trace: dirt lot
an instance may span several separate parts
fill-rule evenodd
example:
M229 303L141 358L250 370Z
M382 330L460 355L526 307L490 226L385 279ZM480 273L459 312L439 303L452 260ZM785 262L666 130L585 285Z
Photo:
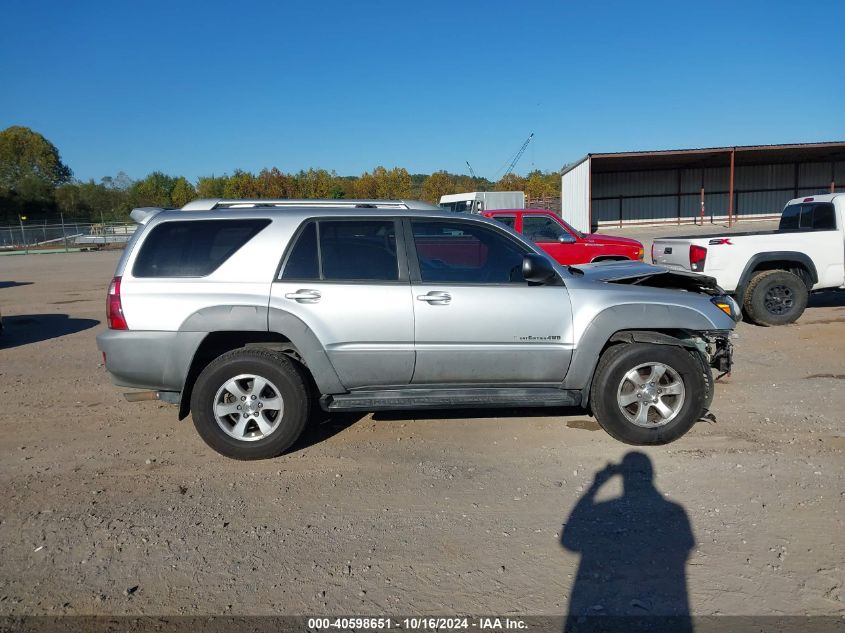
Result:
M719 385L714 405L715 423L702 423L676 444L642 451L647 458L612 440L587 416L569 411L454 412L422 416L380 415L329 419L317 424L291 454L265 462L240 463L217 456L201 442L189 421L177 423L173 407L152 402L127 404L102 368L94 337L103 327L104 292L118 257L117 252L0 257L0 307L8 325L0 350L0 484L0 614L456 614L563 614L575 603L594 612L662 613L689 610L696 614L845 614L845 472L845 292L817 298L797 325L771 330L740 324L734 375ZM625 465L596 493L602 504L590 505L593 479L610 462Z

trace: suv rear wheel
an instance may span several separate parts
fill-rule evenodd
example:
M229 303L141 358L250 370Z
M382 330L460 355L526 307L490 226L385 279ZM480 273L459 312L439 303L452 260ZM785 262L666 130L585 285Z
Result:
M803 280L793 273L782 270L770 270L757 273L750 281L745 293L743 304L745 314L753 323L766 326L782 325L791 323L798 319L806 308L808 297L808 290Z
M194 424L202 439L214 450L228 457L245 460L269 458L278 456L290 447L300 436L308 419L310 404L306 383L300 370L293 361L283 355L264 350L238 349L218 357L201 372L193 388L191 406Z
M699 360L684 348L667 345L632 343L611 347L600 358L591 388L591 399L593 410L600 425L615 439L629 444L640 445L666 444L684 435L700 417L704 410L708 387Z

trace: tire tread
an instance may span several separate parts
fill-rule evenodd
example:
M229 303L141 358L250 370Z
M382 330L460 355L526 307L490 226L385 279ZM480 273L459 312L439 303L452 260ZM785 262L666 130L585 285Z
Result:
M595 416L601 427L613 438L623 443L635 445L657 445L669 443L685 434L702 415L705 403L708 397L706 380L701 370L700 360L695 358L681 347L644 343L622 343L607 349L602 355L597 366L591 389L591 400ZM684 355L676 357L682 364L688 359L689 365L685 368L673 366L678 373L688 375L695 384L688 386L687 397L691 407L681 419L674 420L664 427L645 429L633 425L624 418L621 412L616 412L616 384L608 384L608 376L617 370L616 365L624 355L635 355L647 350L663 354L667 349L680 351Z
M807 301L806 286L801 278L788 270L778 269L760 271L754 274L745 290L743 298L743 312L748 320L757 325L766 327L776 325L785 325L793 322L799 318L803 312ZM778 319L771 316L767 316L765 312L761 314L754 305L755 293L759 285L767 279L775 275L788 275L798 282L799 286L804 289L804 293L802 301L804 305L798 313L792 318L785 320Z
M301 434L310 415L311 399L305 369L286 355L270 350L258 348L239 348L225 353L210 362L202 371L198 377L192 394L191 412L195 427L203 440L214 450L228 457L238 460L252 460L276 457L292 446ZM259 441L254 443L243 442L236 446L230 438L224 437L215 420L203 420L201 399L208 397L205 380L220 368L232 363L243 361L269 362L290 382L300 402L285 402L285 415L293 414L289 422L294 426L287 440L277 431L268 438L268 442Z

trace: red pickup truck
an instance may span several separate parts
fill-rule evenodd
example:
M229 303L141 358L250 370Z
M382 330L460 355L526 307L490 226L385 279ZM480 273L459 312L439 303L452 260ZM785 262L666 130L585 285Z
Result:
M641 242L628 238L594 234L583 234L572 227L551 211L545 210L520 209L516 210L493 210L482 213L484 216L502 222L533 241L558 262L567 265L612 260L642 260L644 252Z

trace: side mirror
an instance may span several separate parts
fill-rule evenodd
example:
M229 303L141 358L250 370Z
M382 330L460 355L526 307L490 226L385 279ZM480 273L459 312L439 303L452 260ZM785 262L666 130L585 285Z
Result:
M522 274L524 279L528 282L542 284L547 282L556 277L556 273L551 263L546 257L533 253L529 253L524 256L522 266Z
M568 244L575 243L576 239L569 233L568 232L561 234L558 238L557 242L564 244Z

